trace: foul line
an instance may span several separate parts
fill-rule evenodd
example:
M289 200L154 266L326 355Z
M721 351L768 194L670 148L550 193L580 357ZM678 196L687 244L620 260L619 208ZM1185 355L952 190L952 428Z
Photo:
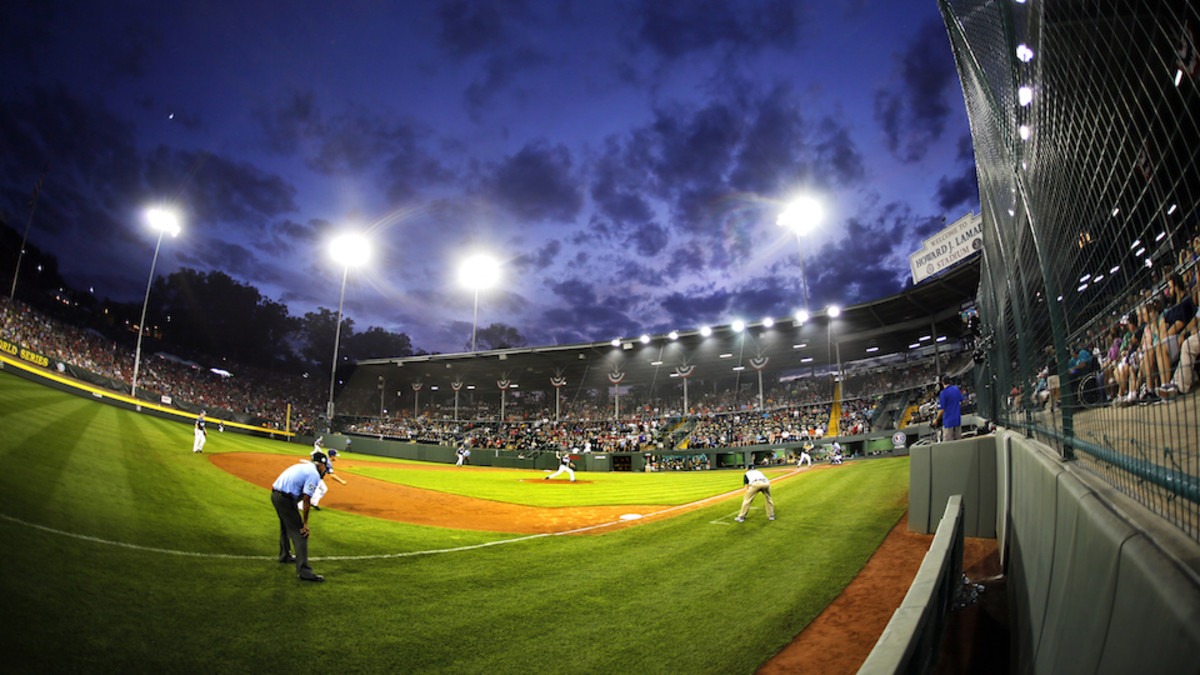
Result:
M246 555L192 552L139 545L70 532L26 521L0 512L0 519L52 534L105 545L140 551L187 557L232 560L277 561L277 555ZM627 524L631 521L618 520L559 532L541 533L508 539L450 548L383 554L309 557L311 561L354 561L401 558L468 551L506 544L518 543L546 537L576 534L621 524ZM702 505L708 502L727 498L741 490L733 490L689 503L670 507L641 516L642 519L661 515ZM780 480L800 473L797 469L773 480Z

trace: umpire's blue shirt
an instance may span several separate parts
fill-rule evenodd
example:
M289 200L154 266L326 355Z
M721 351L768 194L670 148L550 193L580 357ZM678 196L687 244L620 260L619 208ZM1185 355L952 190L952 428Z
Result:
M273 485L273 489L293 496L298 499L305 494L311 497L315 492L321 478L318 470L312 462L305 462L301 464L295 464L284 471L276 480Z

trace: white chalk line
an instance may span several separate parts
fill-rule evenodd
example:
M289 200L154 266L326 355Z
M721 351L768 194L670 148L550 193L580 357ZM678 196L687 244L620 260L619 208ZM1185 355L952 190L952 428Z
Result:
M146 546L75 533L30 522L0 512L0 519L48 533L93 543L146 552L186 557L231 560L273 561L278 559L278 555L247 555L193 552ZM394 553L345 556L311 556L310 561L355 561L393 559L469 551L500 545L518 543L546 537L577 534L631 522L624 520L617 520L594 525L557 532L541 533L514 538L458 547ZM735 490L688 503L671 507L640 516L641 520L701 505L711 501L727 498L741 490ZM774 480L794 475L795 471Z

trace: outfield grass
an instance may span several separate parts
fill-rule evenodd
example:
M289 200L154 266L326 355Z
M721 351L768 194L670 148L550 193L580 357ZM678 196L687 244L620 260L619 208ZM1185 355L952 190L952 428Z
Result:
M535 537L424 527L358 516L328 508L314 515L310 550L326 584L299 583L293 566L275 563L278 523L266 491L227 474L191 451L191 426L136 414L0 375L0 536L6 544L0 567L7 672L84 670L247 671L354 671L533 673L749 673L794 637L850 581L905 510L908 459L882 459L807 473L775 486L778 521L767 523L759 504L746 524L731 523L740 501L725 500L681 515L600 535ZM355 470L364 475L443 491L537 505L636 504L679 504L738 488L741 476L733 472L645 474L577 473L586 483L567 487L521 484L530 471L422 471L396 467ZM239 435L211 433L206 451L306 453L309 448Z

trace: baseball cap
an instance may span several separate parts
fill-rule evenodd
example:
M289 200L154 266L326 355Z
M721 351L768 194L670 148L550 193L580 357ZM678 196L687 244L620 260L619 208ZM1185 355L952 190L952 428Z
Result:
M320 452L314 452L311 456L312 461L324 464L327 463L327 458L325 454Z
M338 454L339 454L337 450L332 448L328 450L328 455L330 458L334 458L338 456Z

